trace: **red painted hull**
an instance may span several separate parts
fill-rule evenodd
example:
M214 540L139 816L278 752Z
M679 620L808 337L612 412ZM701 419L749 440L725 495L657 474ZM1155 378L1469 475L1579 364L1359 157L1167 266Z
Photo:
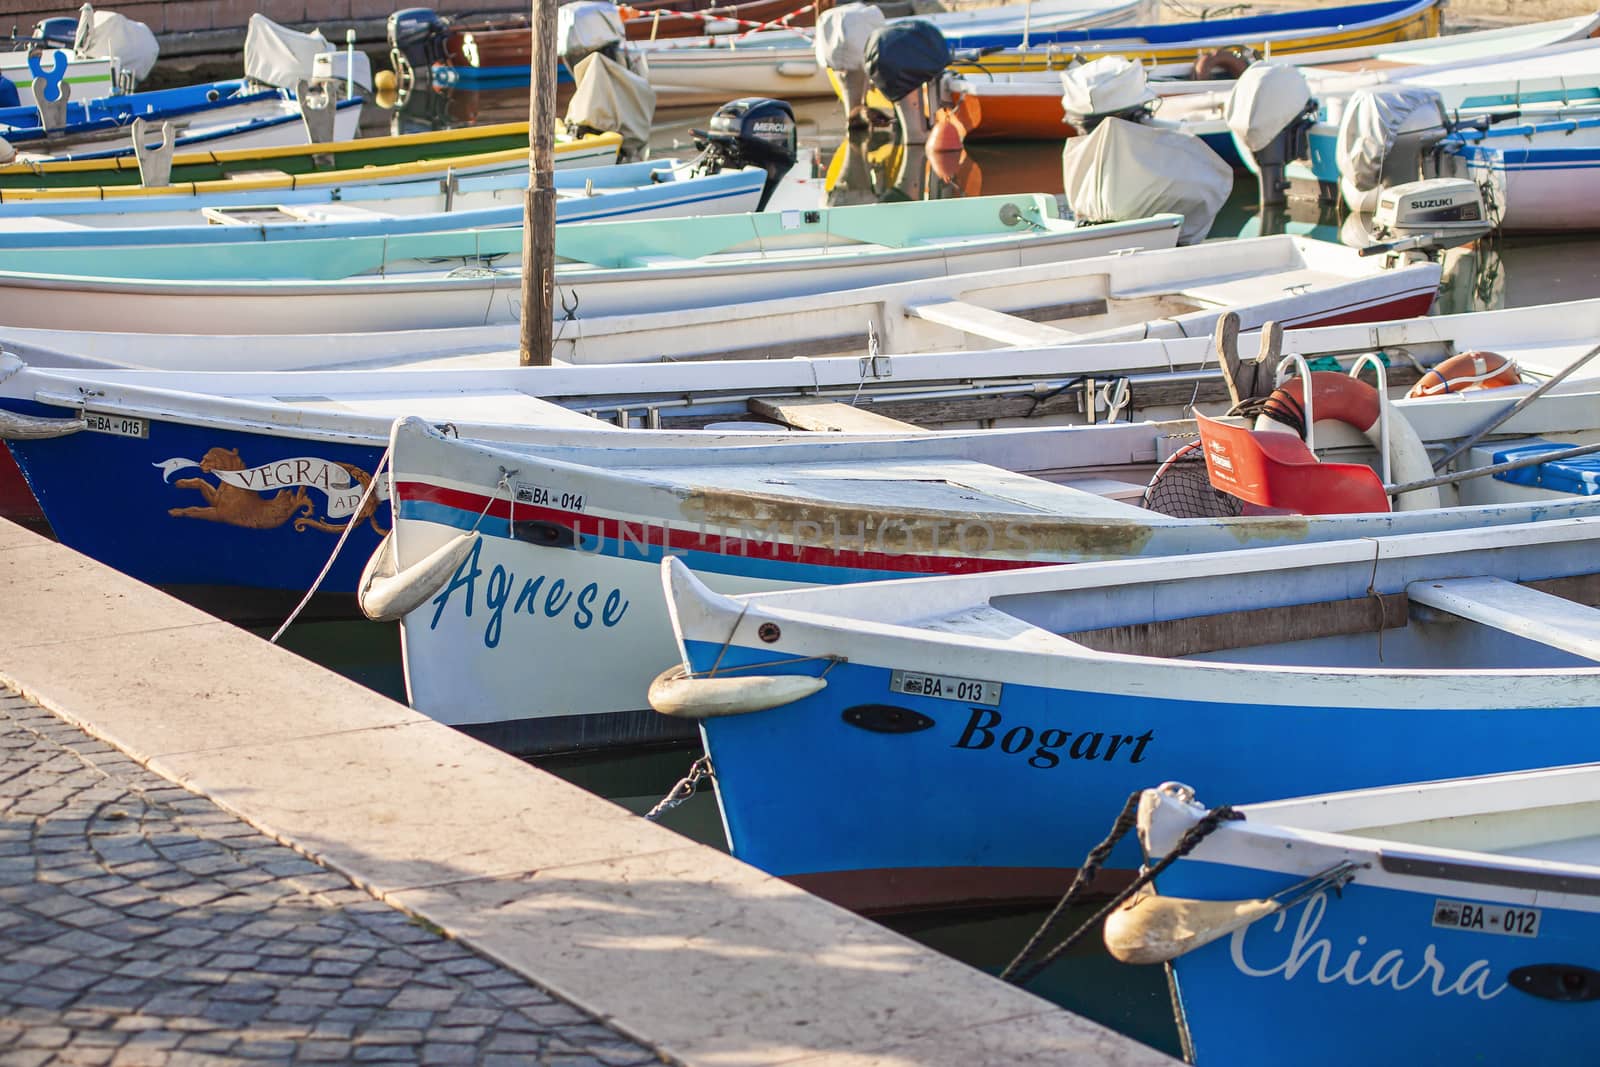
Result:
M7 519L32 526L43 525L44 517L31 490L7 447L0 443L0 518Z

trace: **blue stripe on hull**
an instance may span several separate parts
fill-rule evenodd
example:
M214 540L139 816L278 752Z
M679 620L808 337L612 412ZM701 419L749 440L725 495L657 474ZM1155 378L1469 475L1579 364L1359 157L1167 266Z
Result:
M890 692L888 669L838 662L817 696L771 711L709 719L702 723L734 852L745 861L778 875L907 868L1074 867L1105 834L1129 793L1166 780L1181 780L1215 803L1242 803L1317 792L1600 759L1600 725L1593 708L1480 710L1295 708L1275 705L1267 692L1235 705L1007 685L995 710L952 700ZM910 734L873 733L842 721L844 709L870 703L905 707L933 719L934 727ZM728 648L721 667L791 659L780 643L765 649ZM699 642L689 648L695 670L709 670L722 648ZM811 660L761 672L818 675L823 664ZM1115 855L1111 867L1134 868L1140 862L1130 839Z
M1359 877L1339 895L1325 894L1244 930L1175 960L1173 968L1197 1065L1235 1067L1348 1067L1353 1063L1433 1064L1511 1064L1585 1060L1596 1044L1592 1004L1552 1002L1505 986L1510 970L1536 963L1596 964L1600 916L1542 905L1537 938L1432 926L1436 899L1471 901L1473 896L1448 887L1427 895L1360 884ZM1206 899L1243 899L1265 895L1297 880L1290 876L1184 860L1160 877L1162 893ZM1486 907L1502 913L1506 906L1485 902Z
M56 439L8 442L60 541L137 579L152 584L301 592L308 589L328 558L340 533L308 525L295 529L295 520L329 521L326 495L312 487L305 491L312 510L297 509L279 524L260 529L231 524L219 510L197 517L173 516L168 509L207 507L202 491L177 485L185 479L201 479L214 486L219 479L191 466L164 479L161 464L178 457L199 461L212 449L237 449L242 465L253 468L278 460L309 457L353 465L370 474L382 451L381 447L307 442L289 438L150 421L148 440L86 431ZM353 594L363 566L381 539L372 522L362 521L351 534L321 590L328 593ZM276 492L250 494L262 503L229 513L233 518L271 522L277 515L267 506ZM6 400L6 408L47 417L67 417L75 413L61 408ZM385 531L392 525L387 502L379 504L374 522Z

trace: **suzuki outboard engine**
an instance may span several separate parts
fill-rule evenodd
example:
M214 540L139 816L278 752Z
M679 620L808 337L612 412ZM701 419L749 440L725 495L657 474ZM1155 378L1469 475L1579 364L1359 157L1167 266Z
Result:
M707 130L694 130L695 145L704 151L699 170L713 175L721 170L757 166L766 170L767 176L757 210L764 210L775 187L794 165L797 157L797 130L793 110L788 103L768 98L748 97L726 103L713 114Z
M1372 234L1379 242L1360 248L1361 255L1415 253L1431 258L1438 250L1467 243L1488 232L1491 228L1480 188L1467 178L1435 178L1397 185L1382 191L1372 216Z
M413 82L417 71L428 72L435 63L446 63L448 59L447 46L448 22L429 8L411 8L395 11L388 16L386 27L391 63L402 86L407 86Z
M1377 203L1379 190L1385 185L1397 185L1431 177L1429 154L1451 129L1439 92L1425 87L1396 84L1355 91L1345 105L1337 138L1336 156L1339 167L1341 193L1353 212L1371 212Z
M1309 133L1319 109L1303 74L1297 68L1256 62L1240 76L1225 105L1224 118L1248 168L1258 175L1261 207L1284 205L1289 184L1283 172L1290 161L1309 157Z

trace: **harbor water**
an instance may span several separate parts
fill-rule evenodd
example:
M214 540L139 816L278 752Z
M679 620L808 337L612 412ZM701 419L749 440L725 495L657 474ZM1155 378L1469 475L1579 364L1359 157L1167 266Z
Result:
M826 175L829 204L1026 192L1061 193L1060 144L989 144L951 159L928 160L920 148L904 148L880 131L853 143L845 140L839 107L831 101L797 105L802 148L812 151L817 175ZM1470 253L1452 256L1437 306L1439 312L1486 310L1600 296L1600 248L1594 238L1558 235L1484 239ZM1061 1005L1175 1056L1179 1051L1169 992L1161 969L1118 965L1092 936L1036 979L1029 988ZM542 758L538 764L641 815L652 808L700 755L694 745ZM395 625L307 622L290 627L281 644L396 699L406 699ZM914 914L882 920L902 933L979 968L998 974L1038 925L1044 910L996 913ZM396 110L368 112L370 132L400 132L526 118L527 92L521 86L498 91L417 91ZM1285 231L1338 242L1344 222L1332 208L1299 198L1279 217L1265 219L1256 213L1254 179L1241 180L1211 231L1213 240ZM722 826L709 788L661 816L661 824L707 844L722 845ZM658 116L650 151L655 158L693 156L693 129L709 119L706 109ZM828 768L818 767L817 789L828 789ZM1062 857L1062 866L1075 865L1080 857ZM1087 911L1063 924L1071 930Z

